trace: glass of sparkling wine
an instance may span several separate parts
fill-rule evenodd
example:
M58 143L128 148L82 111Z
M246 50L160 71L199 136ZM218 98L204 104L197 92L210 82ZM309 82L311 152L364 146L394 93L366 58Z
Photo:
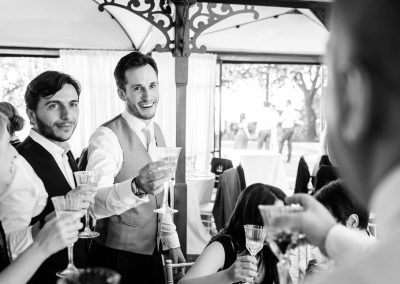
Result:
M285 205L281 202L274 205L260 205L258 206L267 231L266 239L272 251L278 259L277 268L279 280L279 283L284 284L289 283L289 272L290 264L288 252L296 247L300 239L304 238L304 235L285 227L275 227L271 225L271 219L287 214L294 214L303 210L302 206L289 205Z
M101 172L97 171L78 171L74 173L77 185L80 188L79 193L80 195L85 196L94 197L97 192L98 187L98 183L101 177ZM89 226L89 207L85 214L85 227L83 231L79 235L80 238L94 238L100 235L99 233L91 230Z
M175 174L177 167L178 160L181 149L181 147L157 147L156 149L158 157L160 161L162 160L166 162L168 168L173 170L173 174L170 179L164 183L163 200L162 206L153 211L160 214L171 213L169 214L178 212L178 210L171 208L168 204L168 197L170 190L173 190L175 185Z
M252 257L256 257L255 256L263 247L266 234L266 232L265 227L256 225L252 225L248 224L243 226L245 227L244 228L246 240L246 247Z
M58 217L68 214L72 214L76 212L81 210L82 206L82 201L81 196L77 195L67 195L65 196L58 196L51 198L53 204L55 209L56 215ZM73 262L73 249L74 243L68 246L68 264L67 268L62 271L56 273L57 276L61 277L65 277L65 276L78 271Z

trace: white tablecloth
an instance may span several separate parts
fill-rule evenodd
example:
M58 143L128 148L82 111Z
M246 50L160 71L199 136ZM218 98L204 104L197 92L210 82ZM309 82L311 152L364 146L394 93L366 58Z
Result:
M200 206L210 202L215 179L214 175L210 173L203 173L192 175L188 174L186 179L187 187L187 254L200 254L208 243L211 238L211 236L202 223L200 213Z
M269 151L263 150L234 150L228 151L222 156L233 161L234 167L241 163L245 174L246 184L247 186L255 183L262 183L271 185L280 188L288 195L292 194L289 189L284 166L280 153Z

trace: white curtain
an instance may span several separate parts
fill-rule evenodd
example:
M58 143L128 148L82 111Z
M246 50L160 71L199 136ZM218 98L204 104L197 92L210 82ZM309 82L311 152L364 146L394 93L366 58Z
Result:
M124 105L117 95L117 90L113 74L115 66L120 58L128 53L125 51L87 50L60 50L60 65L61 71L69 74L81 83L80 110L80 115L78 125L70 142L75 156L79 155L84 147L87 147L90 136L98 126L109 120L123 111Z
M216 55L212 54L192 54L189 58L189 80L187 92L186 137L186 141L187 157L193 157L195 163L194 167L198 170L209 170L210 164L210 157L212 148L212 144L214 132L214 97L216 85Z

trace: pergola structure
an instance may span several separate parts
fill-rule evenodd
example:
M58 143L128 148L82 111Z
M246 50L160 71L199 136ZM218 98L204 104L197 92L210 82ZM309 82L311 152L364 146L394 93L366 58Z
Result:
M212 26L230 17L243 13L251 14L255 20L259 16L254 6L282 7L295 9L288 13L301 13L296 9L309 9L326 28L333 0L222 0L134 0L91 0L98 5L99 10L111 15L110 22L108 26L112 27L114 33L121 33L117 28L115 21L111 21L115 18L111 12L121 8L127 13L137 16L151 24L165 37L164 44L157 44L153 50L161 52L172 52L175 58L176 102L176 117L180 119L176 129L176 145L185 149L186 141L186 90L188 82L188 58L192 52L206 52L206 46L198 46L197 39L201 34ZM186 254L187 197L185 179L185 151L182 151L178 164L178 168L176 177L175 206L179 211L175 219L182 246L182 251ZM131 45L131 49L141 49L146 40L148 35L152 30L148 30L140 46L136 46L125 30L123 24L116 22L120 25L128 40L127 46ZM0 54L7 54L9 48L21 48L18 46L0 47ZM244 6L240 9L233 9L230 4ZM110 50L114 48L112 42L108 42ZM47 1L50 6L51 1ZM106 39L101 39L106 43Z
M130 11L142 17L154 25L161 30L166 38L166 44L162 46L158 44L155 48L156 51L165 52L172 52L175 58L176 108L176 116L179 120L176 131L176 145L183 148L182 154L180 155L176 177L175 196L175 205L179 212L175 221L181 241L182 251L186 252L187 196L187 190L185 180L186 111L186 90L188 82L188 58L192 52L206 52L206 46L197 46L196 40L201 33L219 21L240 13L252 13L254 18L258 18L258 14L254 9L254 5L263 6L288 7L295 8L305 8L310 9L326 28L331 7L331 0L314 1L292 0L255 0L251 1L235 0L172 0L170 1L160 0L158 7L153 1L145 2L151 5L143 11L140 10L140 1L130 1L124 6L113 0L105 0L100 4L99 9L103 11L105 6L116 6ZM228 4L238 4L245 5L242 10L233 10ZM175 7L175 20L172 19L172 15L171 2ZM192 7L196 9L192 17L189 17L189 11ZM168 31L174 27L174 37L172 38ZM216 4L222 4L218 8ZM161 13L163 17L157 17ZM207 19L202 21L202 17Z

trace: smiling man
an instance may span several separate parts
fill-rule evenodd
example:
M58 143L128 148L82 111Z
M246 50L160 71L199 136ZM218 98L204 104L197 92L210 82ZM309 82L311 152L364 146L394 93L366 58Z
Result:
M24 226L36 224L41 228L48 219L47 215L54 214L54 208L50 199L55 196L68 194L76 187L73 174L77 169L68 141L74 132L79 116L79 100L80 90L79 83L69 75L55 71L46 71L39 75L30 82L25 93L25 100L27 113L32 128L28 137L17 147L17 151L23 156L43 183L46 192L42 192L29 185L29 182L19 183L13 189L14 194L10 200L9 208L14 201L13 212L16 217L14 221ZM65 268L68 261L67 248L46 260L29 283L55 283L56 279L55 273ZM86 245L81 238L74 246L74 261L77 267L83 267L87 266L88 250ZM83 206L87 208L89 204ZM32 227L32 237L34 233Z
M165 169L162 162L152 162L157 159L154 150L156 146L163 147L165 143L160 127L153 121L159 100L158 71L155 61L150 57L137 52L133 52L121 58L116 67L114 73L118 91L118 96L125 104L125 111L97 129L91 137L89 144L87 170L100 170L104 174L100 183L104 187L99 189L95 201L94 212L98 220L96 228L100 235L93 243L91 249L91 255L95 265L112 268L122 274L122 283L164 283L163 269L160 250L168 250L173 262L184 262L176 230L170 214L158 215L153 211L162 204L162 185L169 177L170 171ZM109 191L106 187L114 184L113 190Z

